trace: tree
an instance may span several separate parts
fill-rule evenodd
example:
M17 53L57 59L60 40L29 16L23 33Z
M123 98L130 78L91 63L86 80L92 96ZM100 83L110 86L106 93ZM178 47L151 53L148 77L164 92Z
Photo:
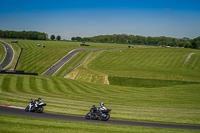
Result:
M51 35L50 39L53 40L55 40L55 35Z
M82 40L82 38L80 37L76 37L76 40L79 42L83 41Z
M71 38L72 41L76 41L76 38L74 37Z
M61 36L59 34L56 38L56 40L60 41L61 40Z
M192 42L192 48L196 49L200 49L200 36L198 37L193 39Z
M44 34L40 34L42 35L38 35L37 39L40 40L46 40L46 35Z

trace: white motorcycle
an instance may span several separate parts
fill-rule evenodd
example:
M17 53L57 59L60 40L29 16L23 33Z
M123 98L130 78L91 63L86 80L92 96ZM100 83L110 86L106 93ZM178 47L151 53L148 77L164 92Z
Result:
M27 107L25 109L26 112L33 112L42 113L44 109L43 106L46 106L46 103L43 103L41 99L33 101L31 98L31 101Z

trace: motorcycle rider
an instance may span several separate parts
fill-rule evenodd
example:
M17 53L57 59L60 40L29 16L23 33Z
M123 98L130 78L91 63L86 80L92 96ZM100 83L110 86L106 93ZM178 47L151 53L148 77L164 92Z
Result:
M107 110L106 105L105 107L104 102L101 102L99 107L97 107L98 111L101 112L104 110Z
M41 104L41 98L36 99L38 100L34 100L35 107L37 107L40 102Z
M94 104L91 109L91 112L93 116L91 117L94 117L95 119L97 111L97 108Z
M100 105L100 110L102 111L103 110L107 110L106 105L105 107L104 102L101 102Z
M30 103L29 106L29 112L31 110L34 105L36 108L41 101L41 98L37 98L39 99L33 101L32 98Z
M100 106L96 107L95 105L92 106L91 111L91 113L94 115L91 117L96 118L96 116L98 116L103 110L107 110L106 106L105 106L103 101L102 103L101 101Z
M29 111L31 111L32 107L34 103L34 102L31 98L31 102L29 104Z

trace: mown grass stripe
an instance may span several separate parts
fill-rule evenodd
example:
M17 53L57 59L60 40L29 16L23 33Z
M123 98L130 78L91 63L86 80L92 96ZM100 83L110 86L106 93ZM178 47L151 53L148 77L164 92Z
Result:
M27 92L25 93L29 92L28 93L32 92L30 82L29 80L31 79L27 76L23 76L23 92Z
M51 88L50 90L46 79L41 79L42 86L43 90L45 90L46 93L52 93L52 92Z
M200 58L200 54L196 53L192 55L190 59L186 65L187 67L192 69L193 70L198 70L196 71L200 70L199 68L200 64L200 60L199 62Z
M46 90L43 89L42 80L41 78L36 78L36 82L35 80L36 84L37 82L36 86L40 94L41 93L46 93Z
M77 92L73 89L72 85L73 87L72 83L71 83L68 81L61 80L63 85L66 87L67 88L65 88L68 93L75 93Z
M3 92L6 91L7 92L11 92L10 85L11 81L11 77L10 76L6 76L3 78L2 85L1 87Z
M30 89L34 92L39 92L37 87L36 84L37 84L36 81L36 77L31 77L33 76L29 77L29 85Z
M51 78L51 80L54 84L54 89L59 93L65 93L61 88L57 80L53 78Z
M80 88L77 87L77 83L71 82L67 82L68 86L68 87L71 91L72 92L76 94L80 94L81 92Z
M24 90L23 81L24 83L23 79L24 81L24 78L19 76L17 77L16 86L16 90L20 92L23 92Z
M51 79L52 77L51 76L47 76L46 75L45 80L47 80L47 84L48 88L44 88L48 91L46 92L49 92L53 94L57 94L58 93L54 86L55 86L54 83L54 81L53 83Z
M91 93L88 89L87 87L86 89L86 87L79 84L77 84L77 87L81 89L80 90L84 93L89 93L87 94Z
M83 87L88 89L89 93L94 93L94 92L98 94L99 93L100 94L104 92L105 91L103 91L97 86L90 86L86 84L80 83L80 86L84 86Z

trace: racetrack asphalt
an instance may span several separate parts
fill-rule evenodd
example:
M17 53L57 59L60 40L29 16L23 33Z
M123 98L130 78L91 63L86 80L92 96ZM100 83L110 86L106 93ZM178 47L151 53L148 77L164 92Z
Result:
M3 44L6 50L6 54L4 58L4 59L0 65L0 69L2 69L9 65L11 62L13 58L14 54L14 52L11 46L8 44L2 41L0 41L1 44Z
M35 118L52 119L59 120L72 121L83 122L96 123L107 124L120 125L135 126L139 126L157 128L166 128L181 129L198 130L200 130L200 125L193 125L175 124L155 123L147 122L137 122L133 121L117 120L113 120L111 119L107 121L93 120L87 120L83 117L79 116L75 116L56 114L49 113L43 112L45 113L26 112L25 111L24 109L14 108L10 107L0 106L0 114L9 115L19 116ZM111 116L112 118L112 113Z
M76 49L71 51L56 63L49 68L48 70L43 73L43 75L50 75L51 76L55 74L53 73L55 73L66 63L77 54L81 51L86 50L84 49Z

